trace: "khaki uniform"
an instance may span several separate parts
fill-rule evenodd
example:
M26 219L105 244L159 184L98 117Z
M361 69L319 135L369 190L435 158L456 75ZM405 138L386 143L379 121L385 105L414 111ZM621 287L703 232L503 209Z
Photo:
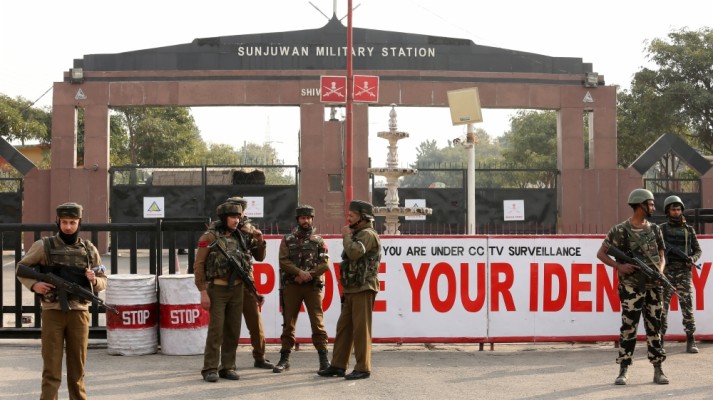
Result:
M343 287L343 302L341 312L337 324L331 366L338 368L347 369L349 359L353 348L356 361L354 371L365 372L371 372L372 313L376 295L380 288L378 277L378 269L381 256L381 246L378 234L373 228L373 224L369 222L363 228L343 237L343 258L340 268L340 281Z
M42 327L41 338L43 365L41 399L56 399L62 378L62 367L63 351L66 351L67 384L70 399L87 399L84 378L84 370L86 359L90 318L88 309L91 303L69 295L69 312L62 312L55 290L42 297L41 303L42 311ZM79 238L75 244L68 245L57 235L52 237L36 241L30 248L18 264L43 269L54 264L57 269L49 271L64 277L61 268L78 269L69 276L81 277L86 269L101 265L101 259L95 246L90 242ZM95 272L96 282L90 285L87 280L75 282L96 293L106 289L107 278L103 272ZM37 281L33 279L18 277L19 281L30 290Z
M210 372L232 371L236 369L235 361L240 332L243 309L244 284L239 277L229 283L231 267L217 249L211 249L207 247L216 240L230 254L240 261L249 265L253 250L256 255L265 253L265 242L257 243L253 239L248 240L237 231L229 233L214 223L211 228L200 237L194 267L195 284L199 291L206 290L211 302L209 313L210 319L204 354L204 364L201 372L204 377Z
M281 285L281 299L283 311L283 331L281 335L281 351L289 351L295 346L295 329L301 306L304 302L310 322L312 335L312 343L317 350L327 350L328 335L324 327L322 301L322 289L324 285L324 273L329 269L329 261L326 244L320 236L313 234L313 228L306 231L298 227L282 239L279 251L279 261ZM308 271L312 277L312 281L304 283L295 283L295 278L300 271Z
M261 319L260 309L256 298L249 289L245 285L243 293L243 315L250 337L251 344L253 349L252 353L254 360L258 362L265 360L266 343L263 325ZM263 261L266 255L265 247L262 247L262 252L258 246L254 246L250 251L256 261ZM240 232L250 244L252 236L244 232ZM251 278L254 278L251 269Z

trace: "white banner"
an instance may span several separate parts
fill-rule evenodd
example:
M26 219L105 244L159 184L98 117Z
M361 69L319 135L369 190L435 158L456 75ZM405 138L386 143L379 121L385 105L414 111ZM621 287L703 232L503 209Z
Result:
M604 265L595 257L604 236L511 236L399 237L382 237L383 254L379 277L382 289L376 300L373 323L374 341L405 342L428 341L462 342L571 341L618 340L621 321L616 279L612 268ZM266 260L255 265L256 283L259 291L267 297L262 313L266 337L273 343L280 339L282 320L279 310L278 250L280 238L270 237ZM713 255L713 238L698 237L703 249L702 270L693 269L694 297L697 337L713 339L713 320L706 311L706 305L713 303L713 290L707 287ZM340 309L340 297L336 273L342 249L341 236L326 236L332 267L327 273L324 294L325 325L329 336L333 338ZM684 335L678 303L674 300L669 319L668 335ZM298 319L297 334L300 342L310 342L311 333L308 317L303 311ZM249 334L244 327L241 337L246 340ZM639 334L644 334L643 323L639 323Z

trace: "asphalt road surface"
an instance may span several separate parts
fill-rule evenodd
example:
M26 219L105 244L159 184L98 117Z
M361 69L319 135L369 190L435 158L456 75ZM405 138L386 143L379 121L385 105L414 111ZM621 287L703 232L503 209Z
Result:
M479 351L478 345L414 345L378 344L374 346L372 378L356 381L347 381L342 378L325 378L315 375L318 361L315 349L303 344L300 350L292 353L290 370L280 374L253 368L249 346L240 345L238 359L239 381L220 380L217 384L204 382L201 377L202 355L170 356L159 353L140 356L108 356L105 341L91 341L88 355L86 381L89 398L113 400L140 399L343 399L678 399L713 399L713 344L699 343L700 354L685 354L685 343L668 343L668 358L663 368L672 383L668 385L652 384L653 369L646 359L644 343L638 342L634 363L629 370L629 385L616 387L613 383L619 368L614 362L617 352L612 343L562 344L496 344L493 351ZM41 361L39 340L6 340L0 342L0 399L38 399L41 377ZM278 361L279 346L268 345L268 358ZM64 381L60 393L60 399L68 398Z

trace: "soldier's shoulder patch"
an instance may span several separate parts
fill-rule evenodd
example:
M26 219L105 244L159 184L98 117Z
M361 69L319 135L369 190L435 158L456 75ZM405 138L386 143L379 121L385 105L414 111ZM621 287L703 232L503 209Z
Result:
M198 248L204 248L209 246L210 245L210 241L204 240L199 240L198 243Z

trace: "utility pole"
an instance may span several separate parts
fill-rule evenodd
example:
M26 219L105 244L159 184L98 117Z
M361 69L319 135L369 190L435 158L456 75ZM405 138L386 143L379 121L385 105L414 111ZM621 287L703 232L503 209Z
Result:
M348 0L347 29L347 88L346 111L345 160L345 205L349 205L353 198L353 111L353 81L352 58L352 0ZM348 206L345 209L345 217L348 216Z

